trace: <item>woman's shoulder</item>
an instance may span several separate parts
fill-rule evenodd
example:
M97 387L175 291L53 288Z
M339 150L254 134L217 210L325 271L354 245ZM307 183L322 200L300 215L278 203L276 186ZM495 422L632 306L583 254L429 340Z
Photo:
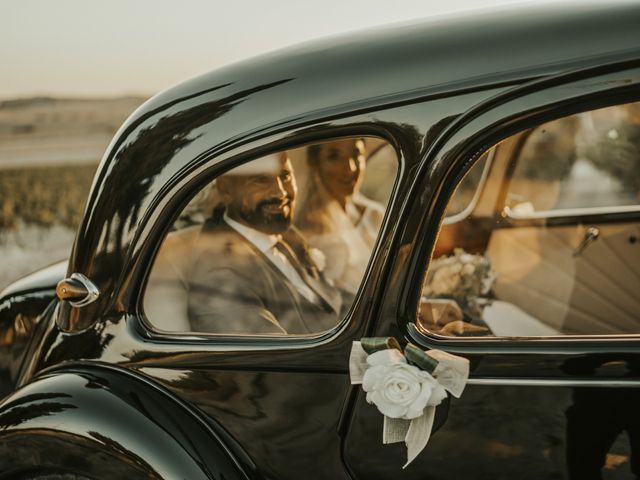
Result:
M353 197L352 201L359 209L362 213L362 219L375 224L380 224L384 216L385 208L381 203L370 199L359 193Z
M372 212L383 213L384 215L385 207L379 202L371 199L367 197L361 193L355 193L352 198L353 203L359 207L363 208L366 210L371 210Z

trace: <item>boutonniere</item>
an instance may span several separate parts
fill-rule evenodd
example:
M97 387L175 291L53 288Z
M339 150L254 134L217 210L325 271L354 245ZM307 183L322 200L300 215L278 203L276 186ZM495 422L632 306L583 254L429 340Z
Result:
M326 265L326 258L323 252L316 248L310 248L308 251L311 260L319 272L321 272L325 269Z
M361 384L366 394L367 402L375 405L384 416L383 435L383 444L405 441L407 448L407 462L403 468L410 464L426 445L429 439L435 416L435 407L447 397L447 391L457 398L461 395L465 387L469 372L469 363L467 359L436 350L424 351L409 343L403 352L396 338L364 338L359 342L353 342L349 364L351 384Z

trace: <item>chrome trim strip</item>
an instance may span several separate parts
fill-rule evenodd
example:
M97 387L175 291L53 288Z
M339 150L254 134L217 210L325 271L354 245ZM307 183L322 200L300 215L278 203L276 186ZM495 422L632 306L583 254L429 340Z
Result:
M494 145L489 151L485 165L480 179L470 202L463 210L453 215L444 217L442 221L443 225L447 225L459 222L470 216L476 206L487 179L490 168L494 158L496 149ZM476 165L474 164L467 173ZM449 199L450 202L455 192ZM456 188L457 189L461 182L460 182Z
M70 305L77 308L82 307L88 305L92 303L98 299L100 293L98 289L92 281L82 274L78 273L73 273L70 278L78 281L82 283L87 290L87 295L83 299L75 301L69 301Z
M598 387L619 388L640 387L640 379L593 380L561 379L537 379L515 378L511 379L507 378L469 378L467 384L471 385L492 386L535 386L542 387L546 386L563 387Z
M640 213L640 206L636 205L625 205L623 206L587 207L581 208L577 207L568 209L548 210L538 211L528 214L516 214L509 206L505 206L502 213L503 217L518 220L530 220L551 219L572 217L592 215L621 214L620 213Z

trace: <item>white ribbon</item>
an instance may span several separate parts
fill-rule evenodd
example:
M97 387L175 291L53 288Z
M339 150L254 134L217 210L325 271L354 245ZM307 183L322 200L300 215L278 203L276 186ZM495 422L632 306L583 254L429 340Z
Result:
M407 448L407 461L403 468L409 465L426 446L430 437L435 415L436 406L442 401L444 393L441 388L451 393L454 397L459 398L463 392L469 375L469 360L456 356L440 350L429 350L424 353L439 362L431 375L415 366L406 364L405 358L399 360L398 355L388 355L381 358L389 360L390 369L396 368L395 373L400 369L406 370L413 369L423 372L416 375L416 379L413 383L403 386L412 389L428 388L432 398L426 398L426 405L422 414L414 418L406 418L402 416L395 418L384 415L383 436L383 444L395 443L404 441ZM349 364L351 384L362 384L368 369L378 367L380 363L380 352L376 352L371 355L367 354L359 341L353 341ZM367 401L376 405L381 413L380 406L375 403L373 394L367 393ZM392 401L394 394L384 398L386 402ZM410 372L405 378L413 378ZM426 387L422 386L421 382L426 383ZM375 360L369 357L376 356ZM425 400L423 395L420 400Z

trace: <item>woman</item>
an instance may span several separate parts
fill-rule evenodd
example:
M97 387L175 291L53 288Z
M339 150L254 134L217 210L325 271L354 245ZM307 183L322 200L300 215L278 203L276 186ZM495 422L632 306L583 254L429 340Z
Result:
M311 145L307 150L307 161L309 169L308 180L299 205L296 210L296 224L305 235L310 245L322 251L326 258L325 277L333 281L335 286L354 294L361 281L372 251L384 214L384 206L367 198L359 192L365 167L365 143L363 139L347 139Z

